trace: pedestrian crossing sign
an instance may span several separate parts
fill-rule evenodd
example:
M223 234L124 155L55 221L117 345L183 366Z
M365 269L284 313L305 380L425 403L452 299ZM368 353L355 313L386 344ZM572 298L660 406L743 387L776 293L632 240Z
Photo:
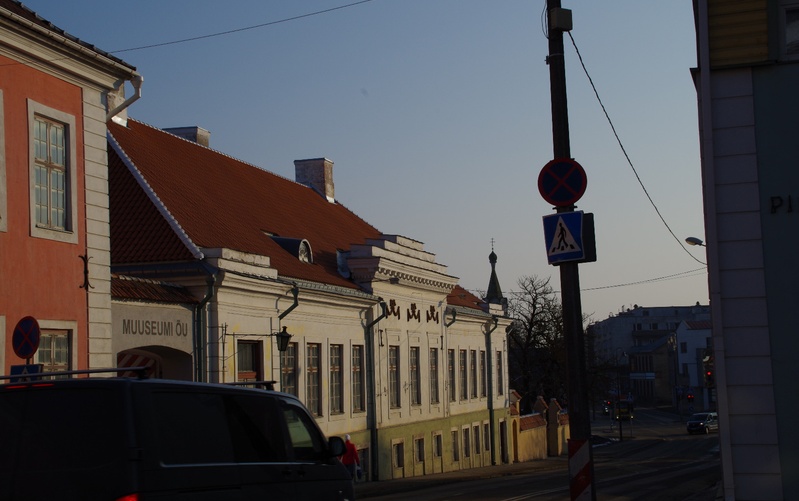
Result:
M579 211L557 213L543 218L547 256L549 264L558 265L564 262L585 262L596 261L596 256L593 219L593 214L587 214Z

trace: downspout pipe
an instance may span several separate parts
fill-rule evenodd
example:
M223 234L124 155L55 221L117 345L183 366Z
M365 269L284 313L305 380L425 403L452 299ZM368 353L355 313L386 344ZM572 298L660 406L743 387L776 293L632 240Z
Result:
M486 333L486 347L488 386L488 404L489 416L490 436L495 438L495 415L494 402L492 368L493 355L491 341L491 334L498 328L498 317L492 314L491 321L493 325ZM495 445L493 442L490 449L491 455L491 465L497 465Z
M373 453L370 454L371 463L370 468L373 481L379 480L379 454L377 454L378 441L376 392L375 369L376 365L374 333L373 328L377 323L388 316L388 307L386 303L382 298L378 298L381 309L381 314L365 326L365 334L367 350L366 357L367 376L366 387L366 394L368 402L367 425L370 435L370 446Z
M281 320L285 317L294 309L298 306L298 300L299 288L295 283L290 292L292 293L293 297L293 304L284 311L279 315L278 319Z
M207 287L206 295L202 299L195 308L195 324L194 333L195 375L195 381L201 382L205 382L207 378L207 355L206 351L208 334L207 315L206 306L213 297L218 274L218 270L215 269L206 271L208 274L206 279Z
M457 310L451 309L447 311L452 314L452 320L444 324L447 328L454 324L457 320Z
M125 101L108 112L106 116L106 122L112 119L139 99L142 97L142 89L144 77L138 74L131 79L131 83L134 89L134 94L127 99Z

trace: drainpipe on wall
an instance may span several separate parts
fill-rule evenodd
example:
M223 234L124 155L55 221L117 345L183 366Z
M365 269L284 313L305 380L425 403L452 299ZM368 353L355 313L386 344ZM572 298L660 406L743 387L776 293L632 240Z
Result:
M448 332L448 328L454 324L457 320L457 310L448 307L445 311L445 317L444 328L441 335L442 359L446 361L448 345L446 347L444 344L445 337L443 333ZM454 389L448 386L448 380L445 384L445 388L447 389L447 393L444 397L444 402L445 416L449 416L451 412L450 404L451 400L449 395ZM446 314L451 313L452 317L452 321L446 321Z
M488 403L489 417L490 435L493 439L495 436L495 426L494 419L495 415L494 404L492 368L493 353L491 347L491 334L495 331L498 326L498 318L496 315L492 315L491 319L493 325L486 334L486 347L488 386ZM497 465L496 456L495 445L493 442L490 449L491 455L491 465Z
M278 325L276 330L279 331L282 325L282 320L297 307L299 303L298 298L299 292L299 288L297 284L293 282L285 282L293 285L289 292L293 295L293 304L281 313L278 315ZM282 357L280 352L277 353L278 360L277 361L277 375L275 372L275 363L274 358L275 354L275 350L271 348L271 344L270 349L271 353L270 360L272 379L280 384L281 383ZM280 390L283 391L282 386L279 386ZM273 337L277 332L272 332Z
M205 296L195 308L195 326L193 335L195 362L195 381L201 382L205 382L207 378L207 357L206 350L208 333L206 304L214 297L214 288L217 278L217 270L209 271L206 281L208 288Z
M298 300L299 288L295 283L290 291L293 296L293 304L283 312L279 315L278 319L281 320L285 317L294 309L298 306ZM280 328L280 325L277 326Z
M120 113L139 99L142 95L143 75L136 75L131 79L131 83L134 88L135 92L132 96L125 100L125 101L108 112L106 116L106 122L115 118Z
M365 326L365 335L367 350L366 357L367 369L366 394L368 402L367 419L367 425L370 435L370 468L373 481L379 480L379 465L377 449L378 443L377 416L375 369L376 359L375 361L374 334L373 327L381 320L387 317L388 311L387 305L382 298L378 298L381 309L381 314Z

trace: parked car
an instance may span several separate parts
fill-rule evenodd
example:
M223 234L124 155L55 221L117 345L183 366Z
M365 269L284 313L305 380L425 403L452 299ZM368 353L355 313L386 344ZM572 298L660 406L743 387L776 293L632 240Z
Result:
M687 423L687 430L688 434L701 433L707 434L711 431L718 431L718 416L716 412L703 412L693 414L689 419Z
M45 499L131 501L164 500L200 501L221 500L307 499L339 501L353 499L352 479L337 457L344 453L344 441L337 436L327 440L308 411L294 396L273 391L224 385L150 379L92 377L0 384L0 472L0 500Z

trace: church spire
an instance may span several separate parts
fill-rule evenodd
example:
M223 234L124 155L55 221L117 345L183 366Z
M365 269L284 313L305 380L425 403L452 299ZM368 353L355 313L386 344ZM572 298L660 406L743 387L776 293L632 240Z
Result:
M504 313L506 308L507 302L503 296L496 272L497 255L494 251L494 247L493 245L494 241L492 238L492 250L489 256L489 261L491 265L491 274L486 294L485 301L490 305L496 304L497 305L501 305Z

